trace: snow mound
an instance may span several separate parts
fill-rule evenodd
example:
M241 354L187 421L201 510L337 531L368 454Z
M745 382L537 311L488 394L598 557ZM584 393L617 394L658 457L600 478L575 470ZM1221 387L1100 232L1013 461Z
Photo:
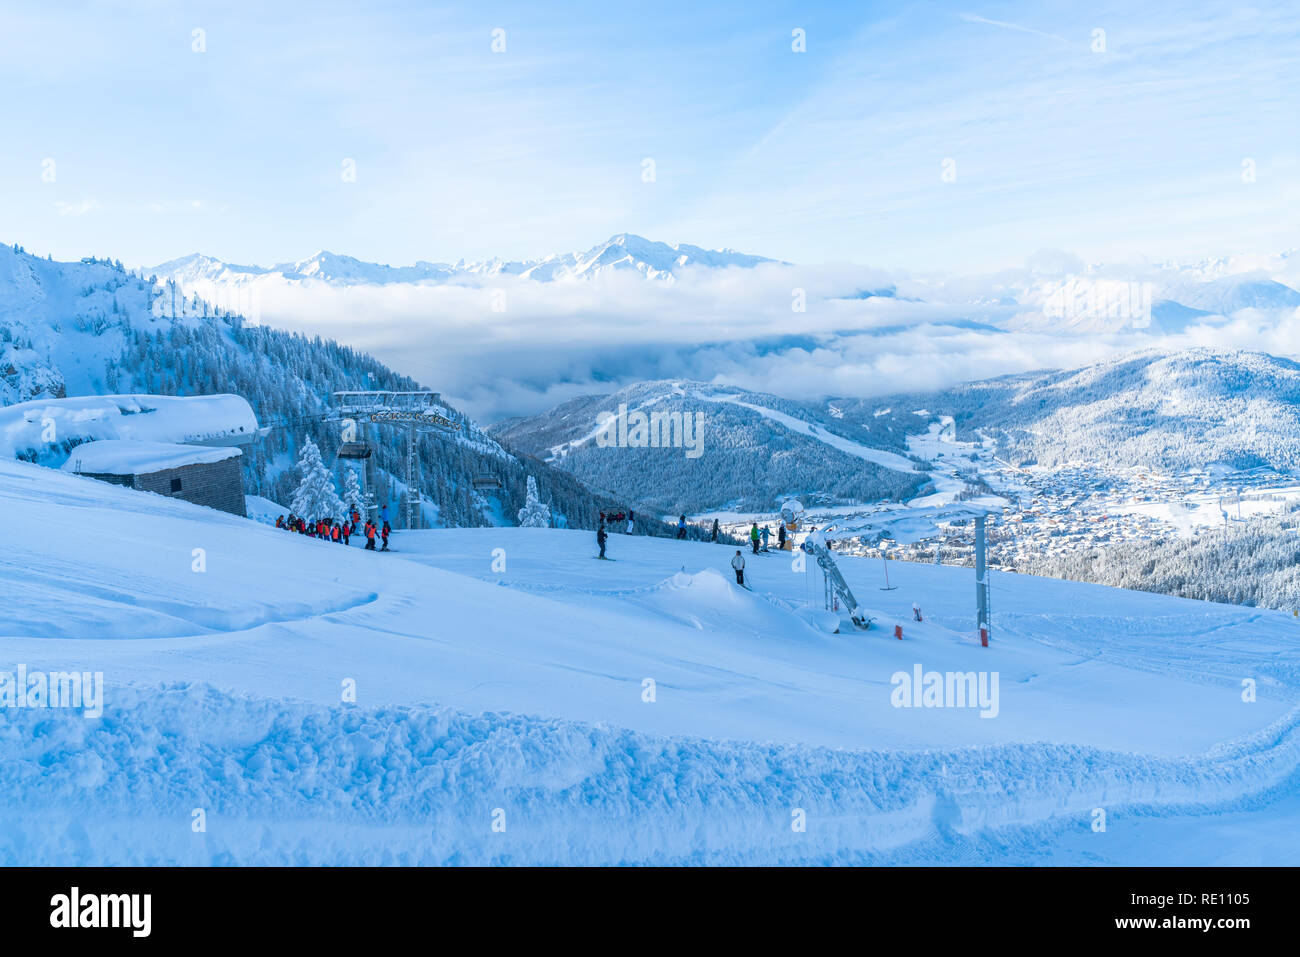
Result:
M1299 710L1267 729L1190 762L1055 744L1029 744L915 752L867 751L656 736L624 729L501 713L470 715L446 708L320 706L231 695L202 684L175 683L152 689L108 688L112 709L101 719L20 710L0 728L0 789L5 796L5 828L0 829L0 865L159 864L682 864L927 862L941 848L995 846L1018 839L1008 827L1042 823L1085 828L1093 807L1160 817L1178 810L1239 807L1294 776L1300 751ZM195 807L206 815L207 832L196 838L190 827ZM806 814L806 833L790 828L792 808Z
M825 608L810 604L798 606L794 611L795 615L806 622L813 630L826 634L833 634L840 630L841 624L840 615Z
M813 634L811 622L753 592L745 590L716 569L707 568L693 574L681 572L633 598L635 602L665 618L705 631L736 631L786 639L792 634Z

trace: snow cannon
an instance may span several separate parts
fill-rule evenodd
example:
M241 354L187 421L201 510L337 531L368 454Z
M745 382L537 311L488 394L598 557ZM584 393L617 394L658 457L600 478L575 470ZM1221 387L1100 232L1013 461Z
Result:
M804 509L801 503L794 499L789 499L782 503L780 510L780 517L788 532L793 532L798 530L803 517Z

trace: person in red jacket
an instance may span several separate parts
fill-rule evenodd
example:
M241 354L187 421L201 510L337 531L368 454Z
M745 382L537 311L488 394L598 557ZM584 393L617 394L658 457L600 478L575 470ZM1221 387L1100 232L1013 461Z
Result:
M383 544L382 551L386 551L389 550L388 541L391 529L388 522L384 522L381 533Z
M340 526L335 522L331 527L330 536L333 542L338 543L340 540Z
M365 527L365 533L367 541L365 548L368 550L375 550L375 535L376 531L373 523L367 520Z

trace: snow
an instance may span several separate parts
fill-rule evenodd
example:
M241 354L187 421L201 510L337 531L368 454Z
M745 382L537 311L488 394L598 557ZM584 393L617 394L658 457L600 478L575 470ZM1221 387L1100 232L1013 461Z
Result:
M107 395L56 399L38 399L0 408L0 454L7 458L35 450L44 464L62 464L61 446L103 439L127 439L153 442L231 444L251 442L258 433L258 422L248 401L238 395L214 395L187 397L152 395Z
M815 425L776 410L749 403L730 395L699 395L702 399L718 402L727 402L746 408L780 424L786 428L822 442L845 453L897 471L906 472L916 472L914 463L903 456L883 450L873 448L826 431Z
M746 557L751 593L734 587L728 546L611 534L608 562L597 562L591 532L530 528L396 532L393 554L376 554L22 462L0 462L0 506L23 549L0 553L0 661L33 669L103 671L107 688L102 718L62 710L8 709L0 728L0 863L257 863L771 863L1100 862L1300 862L1298 841L1283 838L1300 762L1300 648L1290 615L1025 576L993 577L993 643L982 649L972 633L974 590L970 569L891 562L892 591L881 591L880 563L841 557L840 569L880 627L827 635L817 570L796 571L789 552ZM919 663L927 670L997 672L1001 697L996 719L969 708L894 708L890 677ZM1112 826L1101 836L1087 830L1093 807L1106 807ZM793 808L808 812L807 832L791 831ZM191 831L192 809L206 810L207 832ZM1243 702L1242 679L1255 680L1259 700ZM494 810L505 812L506 832L491 830Z
M238 448L207 447L132 440L97 440L77 446L61 468L66 471L96 474L127 475L141 475L188 465L213 463L242 455Z

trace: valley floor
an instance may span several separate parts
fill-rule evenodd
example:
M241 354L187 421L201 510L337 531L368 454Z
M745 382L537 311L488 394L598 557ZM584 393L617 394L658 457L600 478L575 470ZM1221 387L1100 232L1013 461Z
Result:
M325 543L199 508L12 461L0 464L0 505L21 548L0 555L0 670L102 672L107 687L102 717L67 709L7 707L0 725L0 861L13 864L241 863L1300 863L1300 842L1290 836L1300 790L1300 625L1288 615L1026 576L993 578L993 643L982 649L973 632L974 581L969 569L894 562L886 592L879 561L843 558L842 572L877 620L870 632L825 632L819 571L795 568L791 554L746 555L750 593L733 585L730 546L611 535L608 562L598 561L591 533L545 529L474 529L396 533L390 555ZM895 674L973 671L998 682L993 707L894 707Z

